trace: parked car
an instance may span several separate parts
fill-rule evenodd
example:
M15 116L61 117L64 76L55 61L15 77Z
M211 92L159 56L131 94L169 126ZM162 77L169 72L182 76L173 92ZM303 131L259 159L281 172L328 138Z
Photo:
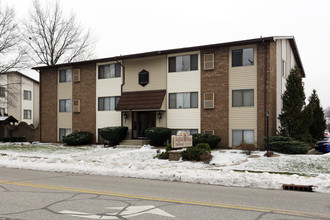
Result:
M321 152L326 153L330 152L330 138L324 138L324 140L320 141L318 141L315 145L315 150L317 150Z

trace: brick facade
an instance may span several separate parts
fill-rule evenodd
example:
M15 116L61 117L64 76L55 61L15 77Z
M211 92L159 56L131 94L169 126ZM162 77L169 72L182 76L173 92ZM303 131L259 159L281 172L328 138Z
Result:
M229 90L229 47L224 47L222 48L217 48L205 50L201 50L201 131L203 134L205 130L214 130L214 134L222 138L220 145L220 147L228 147L229 133ZM214 92L214 109L204 109L204 92ZM214 53L214 70L204 70L204 54L208 54L210 53Z
M276 42L266 42L265 44L267 48L267 64L265 64L265 47L263 43L259 43L257 46L257 64L258 62L257 71L257 89L258 87L257 96L257 119L258 117L257 126L257 146L262 149L264 146L264 138L266 135L266 116L265 112L267 109L270 113L269 120L269 136L275 135L277 130L276 125ZM265 65L267 65L266 100L266 109L265 106Z
M51 68L45 69L40 70L40 140L43 142L57 142L57 108L58 110L57 101L57 87L58 83L57 72L57 68Z
M72 82L72 99L80 99L80 113L72 113L72 131L77 130L83 131L87 131L93 133L93 144L96 140L96 81L96 67L95 63L93 64L89 64L77 66L74 66L73 69L80 69L80 82Z

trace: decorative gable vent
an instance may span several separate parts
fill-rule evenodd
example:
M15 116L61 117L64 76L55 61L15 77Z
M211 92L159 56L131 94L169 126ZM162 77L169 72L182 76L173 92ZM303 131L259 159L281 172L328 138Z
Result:
M204 134L214 135L214 130L204 130Z
M149 72L143 69L140 73L139 71L139 84L144 87L145 86L149 83Z
M80 69L73 69L73 82L80 82Z
M204 54L204 70L210 70L214 69L214 54L212 53L210 54Z
M78 99L74 99L73 102L73 112L75 113L79 113L80 111L80 100Z
M214 107L214 93L212 92L208 92L204 93L204 108L209 109L213 109Z

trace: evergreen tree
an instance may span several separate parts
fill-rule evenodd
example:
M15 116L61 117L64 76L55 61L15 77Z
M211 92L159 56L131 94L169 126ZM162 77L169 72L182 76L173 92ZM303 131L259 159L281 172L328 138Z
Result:
M311 113L311 117L309 123L309 132L313 138L313 139L318 140L322 139L324 135L324 132L326 128L326 122L324 113L323 109L320 105L320 101L318 96L315 90L314 89L309 99L309 103L305 109L307 110L304 112L309 112L310 115Z
M280 113L279 118L281 125L280 130L280 134L284 136L289 136L296 139L300 140L304 140L304 137L308 136L308 125L304 116L303 109L305 105L305 99L304 88L302 82L302 76L299 69L295 67L291 70L287 79L286 86L286 90L282 96L283 106L281 114Z

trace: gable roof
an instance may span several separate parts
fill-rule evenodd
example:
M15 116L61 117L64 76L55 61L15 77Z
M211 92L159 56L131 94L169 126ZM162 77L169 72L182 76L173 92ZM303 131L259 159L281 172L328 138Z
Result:
M147 57L177 53L193 51L198 50L215 48L220 47L228 47L245 45L252 44L267 42L273 42L280 39L285 39L289 40L291 46L297 63L297 65L300 69L303 76L305 77L305 73L296 44L295 40L293 36L282 36L284 37L276 36L272 37L263 37L252 39L237 41L222 43L205 45L189 47L173 49L148 52L135 54L123 55L112 57L97 59L82 61L67 63L58 64L50 66L41 66L31 68L37 70L52 68L56 67L56 68L75 65L94 63L98 63L114 61L118 61L128 59Z
M39 81L36 80L20 72L16 71L9 71L2 74L16 74L20 76L24 77L38 84L39 84Z

